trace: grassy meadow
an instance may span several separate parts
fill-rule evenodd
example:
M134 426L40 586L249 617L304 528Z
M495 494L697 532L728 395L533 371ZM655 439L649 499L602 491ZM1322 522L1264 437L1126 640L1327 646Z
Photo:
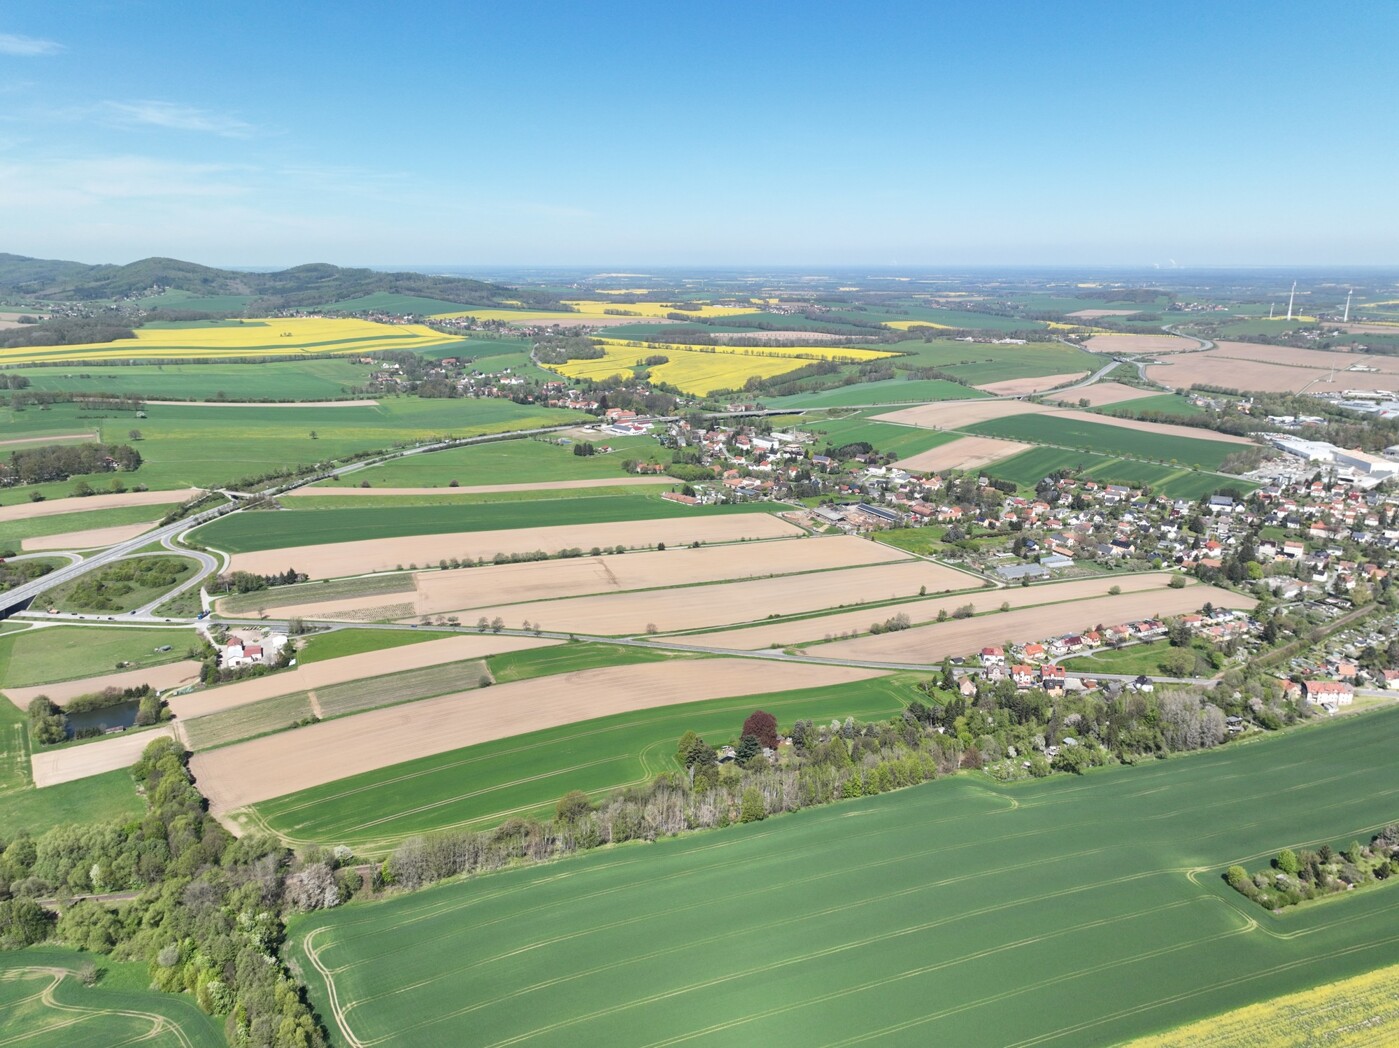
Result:
M1386 710L1180 759L1000 787L969 774L892 793L652 844L629 845L301 919L290 935L315 1003L342 1044L384 1038L497 1045L566 1041L581 1046L625 1043L933 1043L965 1045L1107 1045L1391 963L1399 934L1393 885L1279 916L1261 912L1222 883L1223 868L1303 842L1346 842L1394 819L1398 790L1389 759L1399 741L1399 712Z
M837 448L854 443L868 443L878 452L905 458L957 440L958 434L874 421L864 418L851 418L830 421L799 424Z
M426 641L443 639L454 634L443 632L420 630L379 630L346 628L302 639L297 657L299 663L308 664L356 654L386 650Z
M111 363L86 366L55 366L6 369L29 379L33 390L132 396L151 399L224 400L324 400L344 398L349 388L365 385L373 368L338 356L294 361L272 361L257 363L141 364L122 366Z
M195 533L199 542L233 553L368 539L579 524L769 512L775 507L769 503L747 503L706 507L686 507L651 494L629 494L612 496L568 497L546 500L512 500L497 502L393 507L330 509L297 509L274 512L250 512L227 516L199 528Z
M911 678L891 676L841 686L707 701L615 715L506 738L373 771L255 805L247 814L248 822L296 842L347 844L362 853L382 851L408 836L445 828L491 826L513 815L545 815L564 793L577 789L597 794L677 768L673 756L677 739L687 730L695 730L716 746L738 737L744 719L757 708L772 712L784 727L801 718L820 720L849 716L879 720L895 714L916 695ZM625 662L598 650L607 646L570 646L538 650L536 659L495 656L489 664L507 679L524 679L511 674L508 667L542 666L545 660L575 669Z
M5 1042L32 1048L72 1048L79 1045L106 1046L138 1044L152 1048L219 1048L226 1044L221 1023L200 1011L191 996L152 992L146 964L138 962L121 962L73 950L50 947L35 947L0 954L0 1014L5 1015ZM96 962L100 972L96 986L83 986L77 973L87 962Z
M188 649L198 643L200 637L190 628L107 628L76 625L55 625L0 635L0 689L77 679L115 671L117 663L130 663L122 669L148 668L184 659ZM168 645L172 648L169 652L159 652L154 649Z

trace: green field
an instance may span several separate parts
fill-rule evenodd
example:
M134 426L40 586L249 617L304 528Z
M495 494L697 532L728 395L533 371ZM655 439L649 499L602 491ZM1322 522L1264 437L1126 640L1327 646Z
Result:
M451 633L420 630L377 630L348 628L310 637L303 641L297 657L299 663L308 664L361 653L384 650L451 636Z
M257 297L252 295L201 295L181 289L170 289L159 295L147 297L136 301L140 308L148 310L182 310L218 313L242 313ZM158 322L158 314L149 318L153 322Z
M258 405L206 406L192 404L146 405L144 420L133 412L63 403L46 408L15 409L0 401L0 440L32 436L39 425L51 432L100 432L105 441L126 443L131 429L139 430L143 438L133 443L144 459L139 470L118 475L128 488L141 483L152 489L221 485L275 468L314 464L332 458L446 436L461 437L567 423L584 417L577 413L495 399L426 399L393 396L375 406L331 407ZM81 478L96 488L107 488L114 474L97 474L23 489L23 498L35 489L50 497L66 495Z
M873 421L862 417L842 420L810 423L803 426L835 447L861 442L868 443L878 452L904 458L917 454L957 439L957 434Z
M191 628L113 628L55 625L0 636L0 689L77 679L116 671L118 662L130 663L123 670L151 667L185 659L188 648L199 645L199 637ZM160 653L154 649L170 644L172 651Z
M1126 417L1133 417L1143 412L1156 412L1185 417L1204 415L1205 410L1192 402L1185 396L1164 393L1153 397L1146 397L1103 407L1098 409L1104 413Z
M241 594L233 594L219 599L217 609L222 614L234 615L263 610L270 610L313 601L324 601L365 596L413 593L416 589L413 575L405 573L398 573L313 582L275 587Z
M920 340L902 341L888 348L908 355L896 362L899 367L936 367L947 371L968 382L983 383L1015 378L1087 372L1101 365L1101 360L1085 352L1057 342L1000 345L988 343L967 343L944 339L934 339L927 342Z
M154 399L231 400L325 400L345 397L349 388L367 384L372 367L344 358L309 358L304 360L257 363L159 364L115 366L111 363L6 369L29 378L33 390L96 394L106 393Z
M288 694L182 721L190 750L203 751L291 728L297 724L311 720L314 714L307 691Z
M353 487L367 481L374 487L446 487L455 479L462 487L625 477L622 464L625 459L669 461L669 457L652 438L611 438L603 434L593 439L595 444L607 444L617 449L610 454L574 455L572 445L562 445L546 439L506 440L404 457L348 475L343 481L320 483L322 488Z
M437 299L383 291L340 301L321 307L327 311L362 312L380 312L410 315L430 316L443 313L458 312L469 307L463 304Z
M542 648L521 650L494 656L488 660L489 669L496 683L501 684L538 677L563 674L604 667L666 661L697 656L685 653L646 648L595 643L570 643Z
M763 399L763 405L769 407L804 407L811 408L889 404L907 404L946 400L971 399L986 396L983 392L974 388L939 379L913 380L895 378L781 397Z
M0 700L0 838L8 839L23 831L37 837L52 826L138 817L146 808L136 793L130 773L124 769L40 789L33 788L30 767L30 747L26 715L6 700Z
M1102 649L1092 654L1059 660L1065 668L1077 672L1089 673L1140 674L1159 674L1164 672L1161 666L1162 657L1174 650L1166 640L1142 644L1132 644L1116 650L1109 648Z
M1058 415L1028 414L986 421L964 427L966 432L1036 443L1083 449L1110 448L1122 455L1155 461L1172 462L1209 469L1217 469L1226 457L1243 449L1243 445L1201 438L1188 437L1067 418Z
M1209 472L1059 448L1041 447L1029 450L985 467L984 472L997 479L1007 480L1022 486L1032 487L1054 471L1065 469L1077 471L1100 482L1133 486L1150 485L1155 492L1174 498L1196 499L1224 488L1234 488L1245 492L1253 490L1257 485Z
M784 727L801 718L886 718L917 695L910 678L884 677L847 685L778 694L721 699L617 715L508 738L370 772L256 805L251 811L252 822L292 841L349 845L361 853L379 851L413 834L451 827L493 825L511 816L547 813L561 795L576 788L597 794L674 769L674 743L687 730L696 730L715 745L737 738L744 718L756 708L772 712Z
M4 1015L4 1044L22 1044L27 1048L72 1048L79 1045L104 1046L139 1044L153 1048L222 1048L226 1043L220 1022L200 1012L191 995L174 995L149 990L150 978L144 962L119 962L77 951L50 947L34 947L0 955L0 1015ZM86 962L95 962L102 973L96 986L85 987L76 975Z
M1349 840L1393 820L1399 805L1392 756L1399 739L1399 710L1339 719L1281 737L1170 761L998 788L972 774L729 829L594 852L583 857L446 885L367 906L310 916L292 927L292 942L314 1001L341 1043L397 1038L408 1043L793 1044L1105 1045L1392 962L1399 939L1399 891L1392 885L1281 916L1262 913L1222 883L1223 868L1305 842Z
M683 506L655 495L641 494L623 496L563 498L550 501L546 512L541 512L539 503L532 501L358 509L296 510L231 514L197 530L198 541L234 553L294 546L391 537L606 522L704 516L735 513L772 512L772 504L750 503L699 508Z

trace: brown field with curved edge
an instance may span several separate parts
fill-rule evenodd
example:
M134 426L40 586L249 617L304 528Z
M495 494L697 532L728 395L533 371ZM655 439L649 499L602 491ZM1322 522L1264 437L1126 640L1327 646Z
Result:
M923 585L931 592L965 589L978 584L977 580L959 571L920 559L901 563L733 583L493 606L473 609L473 615L501 616L508 627L519 628L526 619L546 630L613 636L644 633L653 624L660 633L755 621L777 614L782 616L892 599L916 597Z
M341 718L195 755L190 764L198 785L216 814L384 767L493 740L613 714L717 698L850 683L878 675L873 671L834 666L757 664L745 659L705 659L701 670L689 663L658 663L597 669L499 685Z
M1084 377L1087 368L1076 372L1030 378L1018 378L977 385L976 388L991 394L1001 396L1015 396L1033 393L1059 386Z
M649 475L548 482L537 482L493 485L389 488L379 487L308 486L288 492L286 497L349 496L372 497L376 496L459 495L544 490L582 489L586 488L669 485L677 486L681 483L674 478L660 475Z
M23 539L21 543L22 552L32 552L55 550L78 550L110 546L138 536L156 526L158 519L150 522L91 529Z
M1090 406L1095 407L1119 403L1159 395L1160 390L1142 389L1115 382L1099 382L1086 387L1067 391L1062 394L1049 396L1048 399L1068 404L1077 405L1080 400L1087 400Z
M44 695L61 707L76 696L102 691L105 687L134 688L146 683L161 691L199 681L201 663L191 660L184 661L142 669L109 673L94 677L62 682L6 689L4 693L15 706L25 710L29 702L38 695Z
M1175 335L1123 334L1114 333L1093 336L1085 342L1085 348L1094 353L1182 353L1200 349L1200 345L1195 340Z
M40 788L80 779L131 766L139 760L145 747L159 737L174 737L174 726L166 726L133 732L76 746L33 753L30 760L34 785Z
M373 407L379 406L379 401L371 399L362 400L345 400L277 402L224 400L217 401L148 400L146 404L157 405L208 407L246 407L271 408L332 408L368 406Z
M1255 445L1254 441L1246 437L1237 436L1202 428L1166 423L1148 422L1070 409L1054 411L1057 417L1123 428L1201 440L1248 445Z
M234 708L274 697L364 678L389 674L405 670L479 658L489 655L554 645L559 641L524 637L463 635L378 651L362 653L294 667L282 672L173 697L168 700L169 709L180 719L189 719Z
M915 426L930 429L954 429L973 424L1021 414L1038 413L1050 410L1049 406L1014 400L969 400L936 402L898 410L875 416L874 420Z
M1166 363L1147 366L1146 373L1151 381L1178 388L1189 388L1200 385L1259 392L1299 392L1327 377L1327 373L1317 370L1223 357L1212 351L1171 356Z
M895 465L902 469L926 473L940 472L948 470L973 470L1028 449L1034 445L996 438L967 436L899 461Z
M491 560L496 554L623 545L630 548L665 545L686 545L693 542L722 543L753 539L785 538L806 533L800 528L770 515L756 514L664 519L428 535L303 546L235 554L229 569L265 574L284 570L289 562L313 578L328 578L396 570L400 565L434 563L444 558Z
M727 649L752 650L814 642L852 632L865 634L872 623L902 612L915 624L933 623L942 610L950 616L961 605L972 604L977 612L995 611L1004 601L1015 609L1051 604L1066 607L1075 601L1089 607L1088 602L1109 598L1109 588L1119 586L1124 594L1165 590L1172 573L1158 572L1116 576L1105 576L1023 587L1015 586L1003 589L988 589L951 596L914 600L885 608L843 612L781 624L762 625L671 639L677 646L689 644ZM995 622L984 618L969 621L980 621L984 627ZM824 648L813 650L812 654L824 654ZM978 580L968 575L968 581L975 584ZM1003 637L989 643L999 644Z
M186 489L163 491L129 492L118 494L99 494L87 497L76 497L0 506L0 522L5 522L72 513L97 511L102 509L168 505L185 501L202 493L201 489Z
M1146 617L1167 616L1195 611L1207 601L1224 608L1253 608L1255 599L1214 587L1196 585L1173 591L1163 584L1159 589L1064 604L1041 606L924 626L900 632L817 645L809 653L835 659L931 664L945 657L972 655L985 645L1000 645L1005 641L1025 642L1092 628L1100 624L1108 626ZM999 607L998 594L987 590L979 603L979 611Z
M1142 310L1130 309L1083 309L1064 314L1069 317L1089 319L1094 319L1107 316L1121 316L1132 315Z
M412 609L391 617L455 612L490 604L502 604L745 579L910 560L912 556L900 550L848 536L768 541L760 544L644 552L622 555L532 562L443 571L422 571L414 574L415 593L378 594L276 607L277 615L312 618L335 618L411 599Z

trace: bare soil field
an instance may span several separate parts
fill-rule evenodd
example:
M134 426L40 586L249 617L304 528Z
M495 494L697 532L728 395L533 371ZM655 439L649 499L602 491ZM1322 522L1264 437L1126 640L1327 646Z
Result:
M756 621L775 614L784 616L865 603L918 596L921 586L932 592L967 589L977 584L977 580L950 568L920 560L894 564L742 582L486 607L477 610L480 615L502 617L508 627L519 628L526 619L549 631L563 631L610 636L642 634L653 624L660 633ZM868 612L882 619L894 612Z
M1141 310L1127 309L1081 309L1064 315L1071 317L1089 319L1094 319L1107 316L1122 316L1131 315Z
M976 388L997 396L1017 396L1047 390L1084 377L1085 371L1075 371L1077 372L1029 378L1010 379L979 385Z
M1207 601L1224 608L1253 608L1256 600L1217 587L1196 586L1173 590L1164 586L1153 591L1109 596L1068 605L1049 605L930 625L904 631L818 645L810 653L832 658L883 662L936 663L945 657L971 655L987 644L998 645L1005 641L1025 642L1102 625L1113 625L1140 618L1181 614L1196 610Z
M245 407L254 406L260 408L319 408L378 407L379 401L371 399L356 400L306 401L287 402L241 401L196 401L150 400L145 403L156 405L210 407Z
M147 684L159 690L180 687L199 680L201 664L191 659L174 663L142 669L109 673L100 676L69 681L7 689L4 694L14 705L23 710L34 697L45 695L60 707L79 695L98 692L109 686L125 689Z
M0 441L0 447L30 444L47 444L62 441L74 440L87 441L95 441L99 440L99 433L95 432L73 433L49 436L25 438L18 438Z
M156 526L157 519L150 522L91 529L23 539L21 543L22 552L30 552L73 549L77 550L110 546L137 536Z
M1109 598L1109 588L1119 586L1124 594L1165 591L1172 574L1162 572L1115 576L1106 576L1025 587L1018 586L908 602L878 610L848 611L781 624L765 625L696 635L692 640L698 646L745 650L788 646L837 638L844 634L867 632L872 622L900 612L907 613L914 624L934 623L941 611L950 615L960 606L971 604L977 612L995 611L1004 602L1014 609L1050 604L1066 606L1071 602L1088 602ZM997 617L965 620L980 622L985 629L1001 620ZM692 638L675 638L675 644L685 644ZM826 648L814 649L813 654L825 654ZM994 644L1005 639L998 634Z
M1189 338L1165 334L1156 335L1123 333L1117 334L1096 335L1085 341L1085 348L1094 353L1180 353L1200 349L1199 343Z
M344 487L331 484L325 487L310 486L287 492L288 497L345 496L374 497L378 496L463 495L524 491L577 489L607 487L679 485L675 478L659 475L648 475L562 481L450 487L446 485L437 487L379 488Z
M755 342L765 342L781 340L806 344L810 342L836 341L849 342L850 336L829 332L818 332L787 330L761 330L755 329L750 332L715 333L713 337L722 344L742 340L751 340Z
M168 726L128 733L82 745L35 753L31 757L31 770L35 786L40 788L80 779L131 766L139 760L144 748L157 738L174 736L174 727Z
M514 651L550 646L560 642L534 638L486 635L482 636L462 635L396 648L364 653L298 666L283 672L170 698L167 704L177 718L189 719L230 709L282 695L306 691L354 680Z
M966 436L946 444L912 456L896 463L899 468L926 473L940 472L948 470L969 470L978 468L1028 449L1034 445L996 438Z
M1390 376L1399 375L1399 357L1374 354L1324 351L1244 342L1220 342L1215 352L1219 357L1268 363L1292 367L1324 370L1328 372L1334 367L1339 384L1342 373L1355 377L1355 381L1363 382L1366 376L1374 376L1376 372L1347 372L1353 365L1375 368L1377 372Z
M1085 387L1068 391L1060 395L1053 395L1047 398L1076 406L1080 400L1087 400L1092 407L1108 405L1159 395L1160 390L1146 390L1110 381L1101 382Z
M805 533L801 529L768 514L756 514L664 519L429 535L294 547L234 555L230 569L265 574L283 570L289 562L313 578L328 578L387 571L412 563L433 563L451 557L491 560L496 554L622 545L631 548L658 544L681 546L696 541L708 543L736 542L746 539L786 538Z
M1165 423L1146 422L1077 410L1059 410L1054 413L1057 417L1173 436L1227 443L1254 445L1255 442L1245 437L1231 435L1203 428Z
M1189 388L1200 384L1224 388L1264 392L1299 392L1327 376L1319 370L1219 356L1217 350L1202 353L1182 354L1171 357L1168 363L1147 366L1146 373L1152 381L1178 388Z
M671 587L867 565L913 559L902 551L848 536L773 541L732 547L706 547L554 561L541 561L466 569L416 572L412 611L393 616L441 614L493 604L506 604L662 587ZM334 619L348 612L359 612L403 600L408 595L378 594L301 604L277 609L279 615Z
M218 813L398 763L498 739L613 714L708 699L849 683L878 675L868 670L795 664L756 667L750 659L716 659L699 662L659 663L598 669L501 685L342 718L196 755L190 765L200 788Z
M929 429L955 429L981 422L1017 415L1048 411L1048 406L1013 400L970 400L936 402L898 410L876 416L873 420L911 425Z
M1399 324L1392 322L1371 322L1367 323L1353 323L1336 325L1342 330L1350 334L1399 334Z
M166 505L182 502L201 494L200 490L192 488L168 491L130 492L119 494L104 494L80 498L76 497L0 506L0 522L6 522L71 513L96 511L103 509Z

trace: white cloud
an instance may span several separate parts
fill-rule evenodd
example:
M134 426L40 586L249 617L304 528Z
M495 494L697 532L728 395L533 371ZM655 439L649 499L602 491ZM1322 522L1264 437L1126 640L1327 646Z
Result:
M24 57L32 57L52 55L64 50L64 46L54 41L16 34L0 33L0 54Z
M255 128L246 122L236 118L213 113L198 108L177 103L149 100L132 102L107 101L102 103L99 110L112 123L122 127L147 126L220 135L224 137L247 138L254 134Z

